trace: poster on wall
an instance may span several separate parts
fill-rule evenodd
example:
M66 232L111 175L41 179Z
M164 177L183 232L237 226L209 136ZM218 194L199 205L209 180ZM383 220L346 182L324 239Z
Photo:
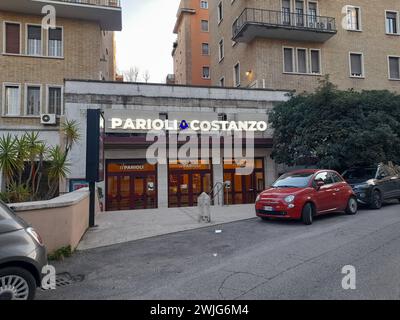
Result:
M89 183L86 180L82 179L72 179L74 180L70 180L70 192L73 192L79 190L83 188L87 188L89 187Z

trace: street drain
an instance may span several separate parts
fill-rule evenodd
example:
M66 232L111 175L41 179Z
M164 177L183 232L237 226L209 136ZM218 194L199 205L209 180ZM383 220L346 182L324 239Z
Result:
M85 276L83 275L79 275L73 276L69 273L65 272L67 273L61 273L56 275L56 288L63 288L71 285L75 283L83 282L85 278ZM46 289L42 289L43 291L47 291Z

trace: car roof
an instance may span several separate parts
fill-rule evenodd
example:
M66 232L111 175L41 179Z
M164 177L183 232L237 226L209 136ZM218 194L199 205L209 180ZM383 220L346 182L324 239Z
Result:
M310 173L314 174L320 172L326 171L331 172L335 172L334 170L324 169L300 169L298 170L287 172L287 174L293 174L306 173Z

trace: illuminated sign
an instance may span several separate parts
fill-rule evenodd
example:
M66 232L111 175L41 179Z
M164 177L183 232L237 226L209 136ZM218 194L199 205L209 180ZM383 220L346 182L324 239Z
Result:
M176 131L188 129L195 131L209 132L212 131L237 131L260 132L265 132L268 128L266 121L211 121L193 120L189 122L184 120L180 121L178 120L144 119L120 118L114 117L109 120L110 124L109 130L133 130L142 131L157 130Z

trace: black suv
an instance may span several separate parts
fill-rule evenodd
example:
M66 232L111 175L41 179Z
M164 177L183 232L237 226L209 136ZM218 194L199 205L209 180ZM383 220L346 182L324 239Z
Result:
M373 209L380 209L385 200L394 199L400 199L400 167L392 164L393 163L385 164L381 164L369 167L362 167L352 168L344 172L343 175L344 179L351 185L355 192L360 203L368 206Z

